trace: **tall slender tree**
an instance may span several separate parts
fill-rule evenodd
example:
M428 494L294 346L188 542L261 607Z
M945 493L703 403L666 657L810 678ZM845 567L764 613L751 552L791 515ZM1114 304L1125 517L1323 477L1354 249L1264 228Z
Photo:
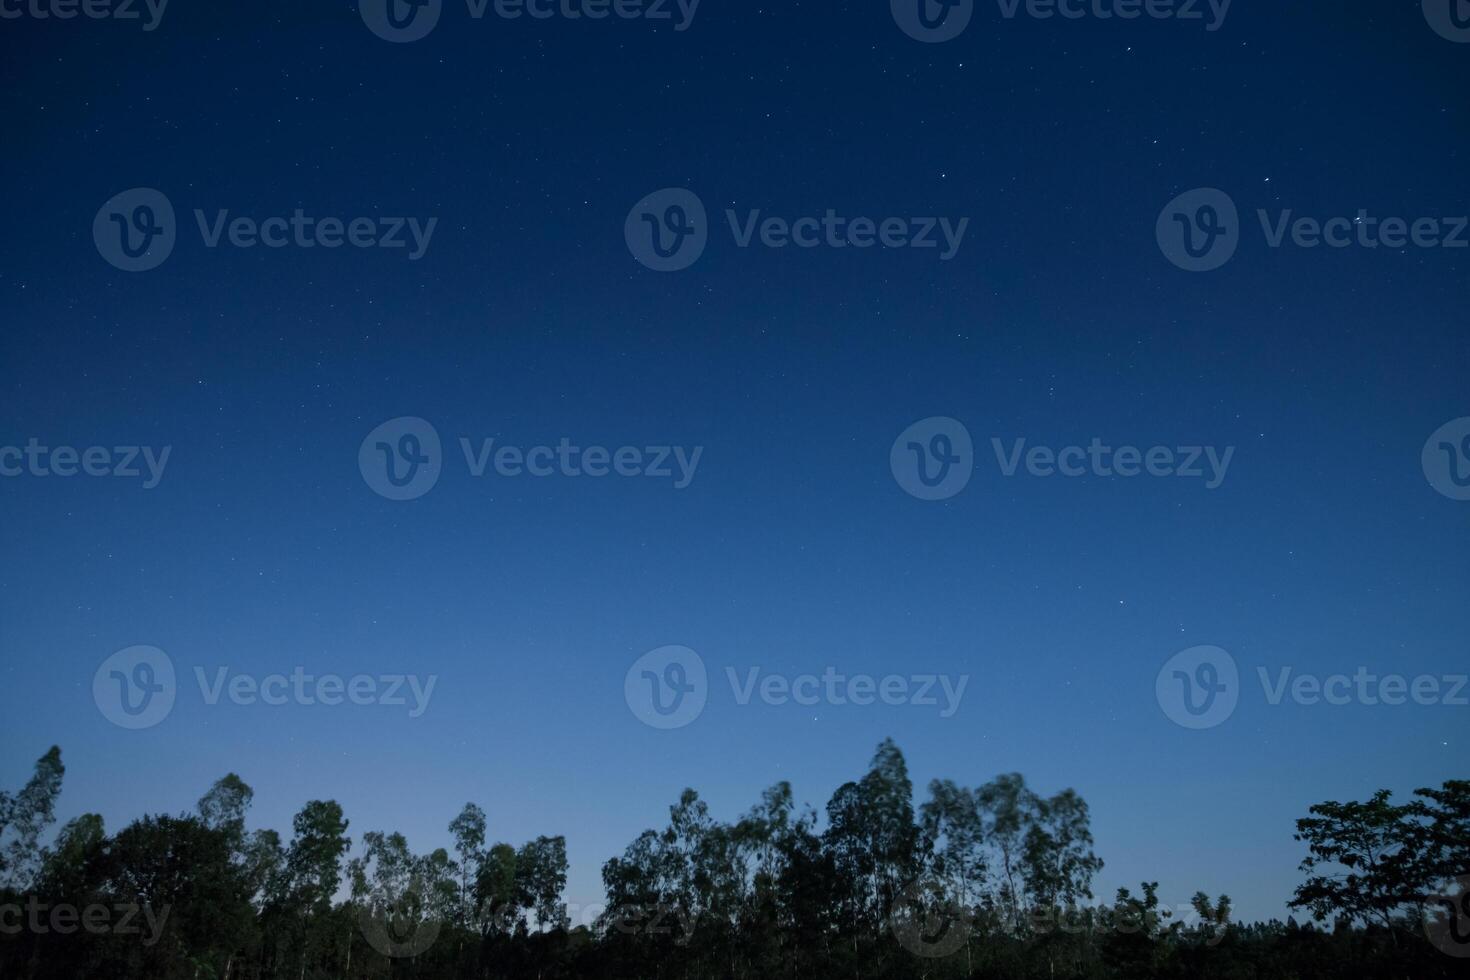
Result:
M53 746L36 762L32 777L16 796L0 793L0 844L0 886L19 890L26 887L40 868L40 837L55 818L55 803L60 792L65 771L59 747Z

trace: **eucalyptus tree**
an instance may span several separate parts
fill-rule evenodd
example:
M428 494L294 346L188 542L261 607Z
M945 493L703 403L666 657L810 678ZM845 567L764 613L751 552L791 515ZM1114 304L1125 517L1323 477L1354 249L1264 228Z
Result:
M303 910L319 913L328 910L341 882L343 856L350 850L351 842L346 832L350 823L344 818L341 806L334 801L308 801L293 819L293 838L287 851L286 862L291 897Z
M826 804L827 825L822 836L822 848L833 868L835 913L843 929L848 933L855 952L858 934L876 932L879 919L876 898L872 885L875 878L876 855L872 844L865 798L861 786L855 782L848 782L838 788Z
M338 941L338 934L334 932L333 901L341 882L343 857L350 850L351 842L346 833L348 826L340 805L334 801L313 800L307 803L293 818L293 838L286 852L286 903L296 939L292 945L297 946L298 976L302 978L313 961L329 959L331 947Z
M1088 806L1074 790L1067 789L1049 798L1035 798L1028 812L1029 823L1024 836L1022 858L1023 878L1033 907L1050 911L1075 908L1081 901L1092 899L1091 882L1104 863L1094 854Z
M0 886L20 890L28 886L40 867L40 837L55 818L55 803L60 792L65 771L59 747L53 746L35 764L33 775L19 793L13 796L0 790Z
M254 791L235 774L230 773L215 782L199 801L197 807L200 818L206 827L224 832L238 846L243 846L245 819L254 797Z
M972 909L980 904L988 877L987 842L976 792L946 780L933 780L929 785L930 799L920 808L921 824L926 849L930 856L932 876L964 908Z
M88 886L88 874L99 862L108 841L102 816L95 814L84 814L69 821L60 828L53 844L42 852L39 888L48 895L68 895L77 893Z
M516 900L527 915L534 918L536 926L543 930L565 929L568 924L566 905L562 898L566 883L568 867L565 838L561 836L539 836L517 850L515 866Z
M930 797L919 810L923 839L923 851L928 857L929 867L923 881L912 888L911 896L916 903L932 891L942 914L956 917L964 930L965 974L973 972L975 939L973 925L980 915L984 902L988 870L986 838L976 793L949 780L934 780L929 785Z
M859 784L866 817L865 821L874 856L874 893L877 903L876 911L880 921L886 919L896 898L912 880L921 865L920 836L912 803L913 791L904 757L892 739L884 739L876 750L867 773Z
M991 862L995 872L996 888L994 900L1010 930L1019 936L1023 931L1023 917L1027 904L1025 889L1025 855L1026 837L1038 805L1037 796L1026 787L1024 779L1018 772L996 777L976 791L976 802L981 818L984 837L993 855Z
M458 869L443 847L421 856L414 854L403 834L372 831L362 836L363 853L348 863L351 903L347 943L349 958L353 944L352 929L362 932L369 945L388 958L415 961L435 945L443 928L454 920L458 888L456 882Z
M237 953L248 945L255 923L248 884L234 860L231 839L225 831L207 826L195 816L172 817L147 815L124 828L101 848L98 859L100 891L115 903L138 911L149 933L139 952L146 958L145 975L169 976L178 961L194 961L220 977L230 972Z
M466 803L460 813L449 825L449 831L454 841L459 875L458 886L458 902L455 922L461 928L469 928L474 920L475 904L475 888L478 872L485 859L485 846L487 822L485 813L480 807L472 803Z

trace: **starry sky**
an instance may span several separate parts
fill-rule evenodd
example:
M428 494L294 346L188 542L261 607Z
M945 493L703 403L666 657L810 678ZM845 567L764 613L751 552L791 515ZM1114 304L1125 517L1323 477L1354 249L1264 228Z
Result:
M172 446L166 475L153 490L122 478L0 478L0 785L16 787L49 744L61 744L69 771L58 817L101 811L112 830L144 813L187 810L216 777L235 770L257 790L251 825L282 828L308 798L339 799L353 833L401 829L418 851L448 844L446 825L468 799L485 807L496 839L567 836L574 906L601 898L599 869L691 785L732 820L778 779L818 809L888 735L905 751L917 789L940 776L971 785L1018 770L1042 793L1073 786L1091 804L1102 894L1155 879L1166 905L1225 891L1243 918L1284 916L1302 854L1290 833L1310 804L1464 778L1466 707L1268 704L1254 672L1463 673L1470 505L1434 492L1419 463L1429 433L1467 414L1466 253L1443 248L1268 248L1254 214L1464 216L1470 47L1437 36L1413 2L1296 5L1237 0L1218 31L1176 20L1010 19L983 2L963 35L936 45L910 39L883 2L702 3L689 30L644 21L474 20L453 0L428 38L395 45L372 35L352 3L174 4L154 31L114 20L0 20L5 123L0 445ZM697 478L683 490L659 480L471 477L455 458L459 437L510 443L704 446ZM1227 481L1212 491L1188 480L1003 477L990 458L990 439L1083 446L1096 437L1115 444L1236 447ZM724 209L773 215L966 216L970 226L953 260L920 249L737 248ZM206 705L193 686L192 667L262 674L308 671L438 676L422 717L388 706ZM738 705L724 669L817 675L830 666L847 673L969 675L963 706L950 718L914 705ZM263 217L311 215L438 218L422 259L397 249L205 248L191 212ZM111 653L138 643L167 650L183 678L176 708L159 726L124 732L93 703L92 674ZM445 472L430 494L400 503L373 492L358 470L358 447L375 425L403 415L429 419L446 443ZM1174 725L1155 701L1155 675L1174 653L1206 643L1237 659L1246 687L1229 722L1201 732ZM1240 251L1220 270L1191 274L1161 255L1154 224L1166 201L1199 186L1225 189L1243 216ZM695 649L711 670L709 705L688 727L663 732L641 723L624 699L624 673L644 652L670 643ZM960 419L976 440L976 474L960 495L923 502L895 482L888 450L905 426L932 415ZM102 202L131 187L159 188L179 211L178 245L156 270L124 273L100 257L91 229ZM652 272L629 254L623 223L635 201L667 186L692 189L710 211L709 248L682 272Z

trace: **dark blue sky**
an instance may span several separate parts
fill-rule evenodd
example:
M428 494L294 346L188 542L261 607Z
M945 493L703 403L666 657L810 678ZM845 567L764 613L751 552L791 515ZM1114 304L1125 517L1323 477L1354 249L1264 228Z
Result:
M972 785L1016 769L1047 793L1072 785L1091 803L1105 897L1118 885L1158 879L1165 903L1227 891L1244 917L1283 915L1302 853L1290 832L1311 803L1463 778L1467 707L1267 704L1254 671L1463 673L1470 505L1435 493L1419 463L1429 433L1469 412L1465 250L1268 247L1254 214L1464 216L1470 50L1429 30L1418 2L1289 5L1236 0L1219 31L1180 21L1009 20L983 2L960 38L929 46L904 36L884 3L703 4L687 32L638 21L475 21L453 0L427 39L392 45L370 34L352 3L224 5L174 0L156 31L110 21L0 20L6 127L0 445L172 446L164 480L0 478L0 783L14 786L50 743L62 744L69 769L60 818L100 810L114 829L145 811L180 811L231 769L257 789L253 823L283 828L307 798L341 800L354 833L399 828L418 850L447 843L445 826L467 799L485 806L497 838L567 835L573 903L600 898L599 868L692 784L731 819L780 778L818 808L888 734L906 752L917 789L940 775ZM680 491L659 480L469 477L458 437L513 443L704 446L696 480ZM194 665L244 672L416 673L440 678L422 718L391 707L206 706L191 679ZM965 245L950 262L922 249L738 249L723 224L725 208L770 215L968 216ZM994 464L989 441L1237 447L1227 481L1004 477ZM723 679L725 666L784 673L969 674L963 708L737 705ZM384 249L205 248L192 209L250 215L438 217L423 259ZM624 673L642 653L668 643L696 649L711 670L709 706L691 726L667 733L640 724L623 698ZM1229 722L1203 732L1175 726L1154 699L1155 675L1174 652L1200 644L1223 646L1239 662L1245 689ZM427 418L445 440L445 470L433 492L408 503L375 495L357 470L358 447L372 428L400 415ZM710 246L689 270L661 275L633 261L622 234L630 206L661 187L689 187L710 211ZM1240 208L1243 242L1223 269L1188 274L1161 255L1153 227L1166 201L1197 186L1222 188ZM123 732L93 704L93 671L133 643L162 647L181 670L178 706L158 727ZM917 501L889 473L889 447L905 426L931 415L959 418L976 440L976 475L945 502ZM125 274L101 259L90 232L102 203L134 186L163 190L179 214L179 244L159 269Z

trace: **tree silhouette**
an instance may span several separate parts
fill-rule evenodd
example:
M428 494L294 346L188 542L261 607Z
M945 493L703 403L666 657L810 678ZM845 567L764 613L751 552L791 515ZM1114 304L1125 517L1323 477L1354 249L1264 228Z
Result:
M470 803L447 825L451 846L416 854L401 833L371 830L353 846L343 809L331 800L308 801L294 818L289 844L270 828L247 829L253 790L234 773L221 778L201 797L195 814L144 816L109 836L99 815L70 819L43 848L39 836L52 819L63 772L57 749L44 755L24 790L0 796L6 883L0 891L0 977L22 980L527 980L1010 980L1031 980L1325 980L1331 978L1446 980L1470 976L1470 958L1456 955L1470 922L1441 920L1459 914L1446 889L1466 872L1470 781L1450 781L1396 805L1385 791L1363 802L1317 804L1296 828L1308 851L1294 903L1334 929L1288 922L1235 923L1229 898L1198 891L1185 903L1164 904L1155 881L1119 890L1112 903L1092 904L1092 884L1098 870L1087 804L1073 789L1042 796L1013 772L973 787L936 779L916 808L905 758L885 739L863 775L838 787L822 811L798 805L791 785L779 782L733 822L720 820L692 788L681 793L662 828L646 830L602 868L607 907L595 923L570 923L564 899L568 859L563 836L540 835L523 844L490 843L485 811ZM76 928L83 910L100 928ZM119 928L122 913L140 929Z

